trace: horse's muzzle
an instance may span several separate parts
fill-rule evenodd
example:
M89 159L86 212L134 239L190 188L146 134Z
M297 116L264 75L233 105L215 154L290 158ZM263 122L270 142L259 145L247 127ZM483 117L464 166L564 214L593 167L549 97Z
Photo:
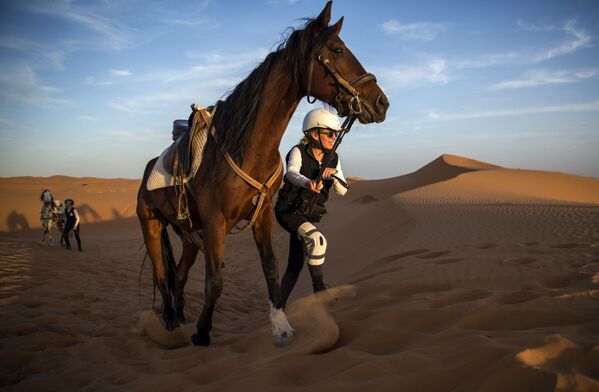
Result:
M358 120L363 124L376 123L380 123L384 121L386 117L386 113L389 107L389 103L387 98L384 93L381 93L375 101L373 105L368 102L362 102L363 108L362 112L358 116Z

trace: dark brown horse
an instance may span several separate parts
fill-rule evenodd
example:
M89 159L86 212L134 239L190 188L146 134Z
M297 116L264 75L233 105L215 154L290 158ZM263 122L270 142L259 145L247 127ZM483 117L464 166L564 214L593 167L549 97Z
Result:
M161 294L163 303L163 318L167 328L172 329L184 321L184 287L199 250L205 254L205 299L192 342L197 345L209 345L213 311L223 288L222 270L225 236L241 221L250 219L257 207L251 202L259 192L236 173L223 157L227 152L244 172L260 183L266 183L271 176L277 175L271 187L261 189L265 195L252 228L267 283L270 303L270 317L275 344L289 344L295 335L282 308L277 262L272 249L271 238L273 219L272 199L281 183L282 177L279 147L282 136L300 100L306 96L316 98L336 108L340 115L355 114L361 123L383 122L389 104L374 76L366 72L360 63L339 37L343 19L329 27L332 1L328 3L318 17L307 21L304 27L293 31L277 50L269 54L264 61L219 104L213 118L214 137L208 139L201 169L187 186L190 197L189 207L191 216L189 220L177 220L177 196L173 187L148 191L146 187L147 178L157 159L148 162L138 195L137 212L141 225L148 254L153 264L154 282ZM166 229L170 223L184 245L179 263L174 263Z

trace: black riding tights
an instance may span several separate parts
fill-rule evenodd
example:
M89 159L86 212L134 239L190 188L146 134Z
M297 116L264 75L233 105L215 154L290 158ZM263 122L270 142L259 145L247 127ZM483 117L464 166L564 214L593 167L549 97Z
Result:
M64 239L66 246L67 249L71 249L71 246L69 240L69 235L71 230L73 230L77 242L78 248L81 252L82 248L81 249L80 231L80 225L78 225L76 229L74 229L70 226L65 227L62 238Z
M297 281L304 264L304 246L302 240L298 239L297 232L290 234L289 251L288 262L286 270L281 281L281 296L283 305L285 305L289 296L291 293Z

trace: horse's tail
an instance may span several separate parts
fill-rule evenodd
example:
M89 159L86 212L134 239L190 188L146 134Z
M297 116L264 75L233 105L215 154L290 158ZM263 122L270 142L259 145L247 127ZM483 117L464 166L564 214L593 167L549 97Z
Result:
M169 237L166 226L162 229L161 236L161 241L162 257L165 268L166 274L166 283L168 292L173 296L175 295L176 275L176 264L171 243Z

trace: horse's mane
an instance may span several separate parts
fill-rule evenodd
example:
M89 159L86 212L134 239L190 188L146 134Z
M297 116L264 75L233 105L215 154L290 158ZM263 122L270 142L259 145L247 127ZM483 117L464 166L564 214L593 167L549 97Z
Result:
M216 132L216 141L210 137L208 141L203 165L210 168L210 179L213 179L219 165L224 162L221 151L227 151L237 163L243 162L245 150L250 135L249 131L253 128L266 84L268 78L276 61L282 61L288 72L292 73L293 80L299 84L307 80L306 72L308 63L312 56L306 55L310 50L310 54L322 47L330 35L330 28L313 43L305 36L315 19L307 18L302 28L298 29L290 28L286 30L287 34L278 45L276 50L268 54L263 62L256 67L251 73L230 92L224 101L219 101L213 122Z

